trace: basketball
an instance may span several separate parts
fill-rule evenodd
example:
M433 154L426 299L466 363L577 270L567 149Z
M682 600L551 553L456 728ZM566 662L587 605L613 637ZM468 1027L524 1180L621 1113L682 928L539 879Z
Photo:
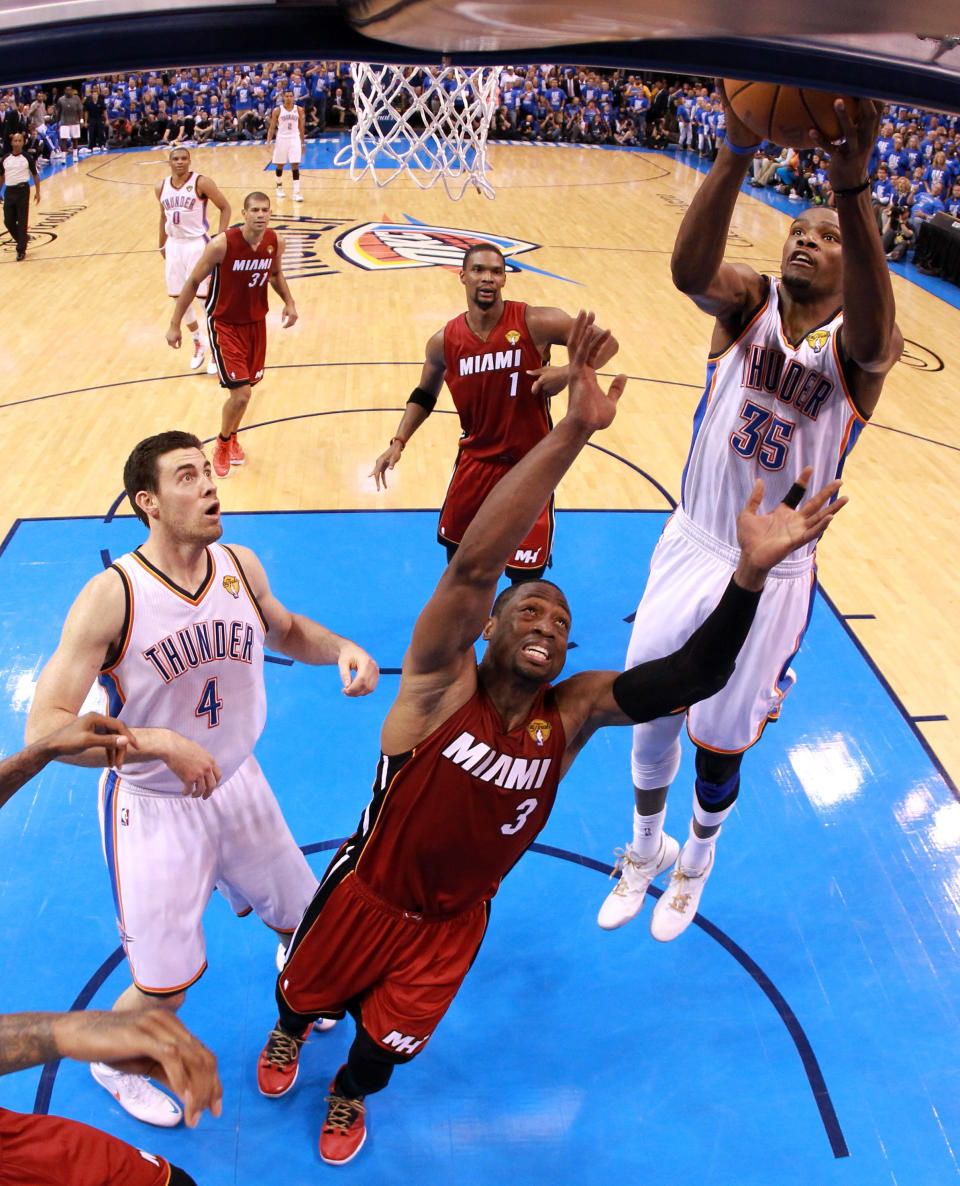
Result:
M842 97L849 111L856 112L855 97L777 84L730 79L724 79L724 88L731 107L744 124L761 139L768 140L782 147L809 148L815 146L808 133L815 128L828 144L840 139L842 134L833 103Z

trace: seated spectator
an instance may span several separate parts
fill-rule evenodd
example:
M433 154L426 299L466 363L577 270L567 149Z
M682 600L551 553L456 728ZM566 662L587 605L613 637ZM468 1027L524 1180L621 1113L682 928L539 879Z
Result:
M932 182L929 189L920 188L914 195L911 210L911 220L914 229L918 229L920 223L929 219L936 213L945 212L946 208L942 198L942 186L940 182Z
M536 141L539 137L539 124L535 117L531 112L527 112L518 127L518 138L527 142Z
M902 261L910 248L914 247L915 234L908 217L907 210L903 207L892 205L886 213L886 226L882 233L882 244L887 259L895 262Z
M539 132L540 138L546 142L558 142L561 136L562 128L558 115L555 111L549 110L539 124Z
M495 112L491 126L491 137L497 139L511 139L514 134L514 123L507 107L501 104Z
M214 126L212 118L208 112L200 107L194 122L194 138L199 146L207 142L213 137L214 131Z
M636 128L634 120L630 115L624 115L616 120L614 132L614 140L618 145L627 146L632 146L637 144L637 139Z
M960 181L955 181L952 186L950 193L945 200L945 206L946 212L956 219L960 219Z

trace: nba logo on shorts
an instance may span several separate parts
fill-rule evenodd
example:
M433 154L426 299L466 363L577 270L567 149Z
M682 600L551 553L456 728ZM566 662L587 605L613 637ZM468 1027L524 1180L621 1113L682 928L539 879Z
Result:
M120 817L120 821L122 826L129 826L129 809L125 807L121 809Z

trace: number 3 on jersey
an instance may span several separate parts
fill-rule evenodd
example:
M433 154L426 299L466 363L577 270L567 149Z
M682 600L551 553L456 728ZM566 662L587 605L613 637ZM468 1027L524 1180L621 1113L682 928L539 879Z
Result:
M219 718L223 703L218 694L217 677L211 677L206 683L195 710L195 714L198 718L206 716L208 728L213 728L218 726L220 722Z
M500 831L506 835L514 835L523 827L530 815L538 805L538 800L534 798L522 800L517 809L518 815L517 819L512 823L502 825Z

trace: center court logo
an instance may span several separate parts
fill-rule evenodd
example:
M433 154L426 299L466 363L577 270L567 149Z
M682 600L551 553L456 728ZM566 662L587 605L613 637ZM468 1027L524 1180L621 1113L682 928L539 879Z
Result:
M460 270L464 251L477 243L492 243L507 257L535 249L540 245L513 238L476 231L429 225L381 222L369 222L345 231L335 241L335 249L341 258L362 269L384 271L405 268L444 267Z

